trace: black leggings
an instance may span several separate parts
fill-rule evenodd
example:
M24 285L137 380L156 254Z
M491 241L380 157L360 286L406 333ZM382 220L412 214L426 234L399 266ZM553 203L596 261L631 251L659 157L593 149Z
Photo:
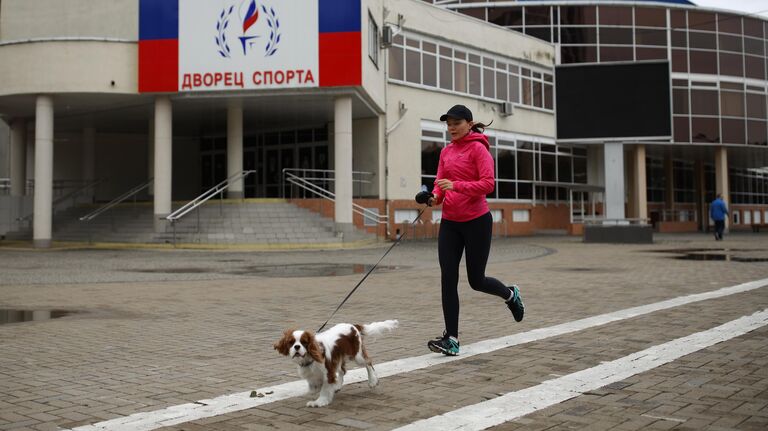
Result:
M458 289L459 265L464 251L466 248L466 265L469 284L475 290L498 296L506 300L510 298L511 290L498 280L484 275L490 250L492 233L493 216L489 213L466 222L457 222L446 220L441 221L440 226L438 244L439 261L441 269L442 301L443 311L447 335L458 337L459 303Z

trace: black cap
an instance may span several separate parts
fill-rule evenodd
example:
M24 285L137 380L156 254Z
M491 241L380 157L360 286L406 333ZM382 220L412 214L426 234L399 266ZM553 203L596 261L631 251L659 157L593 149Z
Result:
M473 120L472 112L464 105L455 105L450 108L446 114L444 114L440 117L440 121L445 121L449 118L459 119L463 119L469 122Z

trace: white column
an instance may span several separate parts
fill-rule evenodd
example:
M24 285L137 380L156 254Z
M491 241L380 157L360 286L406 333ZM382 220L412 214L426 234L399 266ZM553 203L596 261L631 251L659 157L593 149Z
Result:
M82 171L83 181L90 182L96 179L95 168L95 137L96 133L95 128L90 126L83 129L83 146L82 151L83 169ZM96 189L92 189L88 192L92 195L92 201L95 197Z
M10 166L11 196L24 196L26 187L26 144L26 121L22 120L14 120L11 122L10 161Z
M154 143L155 135L155 120L154 115L151 115L149 121L149 127L147 143L148 150L147 151L147 180L153 179L154 175L154 165L155 147ZM147 189L148 195L153 197L154 193L154 181Z
M604 149L605 207L605 217L609 219L621 219L625 218L625 206L623 148L623 144L619 143L605 143Z
M348 96L335 98L334 127L334 154L335 176L335 223L351 226L353 222L352 215L352 131L352 98Z
M243 116L242 101L239 99L234 99L229 102L227 114L227 172L228 178L243 170ZM231 183L227 190L227 197L231 199L242 199L244 195L243 179L239 179Z
M721 146L715 149L715 182L716 194L718 193L722 195L722 199L727 205L729 212L729 216L732 212L729 190L728 161L727 147ZM730 217L725 218L725 224L728 229Z
M53 112L53 101L51 97L46 95L38 95L36 102L35 139L35 176L34 199L33 232L33 242L35 248L47 248L51 246L52 236L52 207L53 185L53 129L54 125Z
M171 213L172 179L172 105L168 96L157 96L155 102L155 123L154 144L155 148L154 167L154 212L157 230L164 229L165 223L160 219Z

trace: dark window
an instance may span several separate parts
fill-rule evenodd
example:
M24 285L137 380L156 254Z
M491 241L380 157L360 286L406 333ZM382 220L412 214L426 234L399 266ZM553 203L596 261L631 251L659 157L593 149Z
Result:
M389 60L389 74L390 78L397 80L404 80L404 72L403 68L404 64L404 56L403 47L393 46L388 49L389 55L388 62Z
M496 93L495 86L495 79L494 81L495 74L494 70L487 68L483 68L483 96L490 98L495 98Z
M561 25L592 25L596 24L596 8L593 6L560 6L560 21Z
M657 30L637 28L635 31L636 40L635 44L639 45L667 46L667 34L665 30Z
M597 31L595 27L561 27L560 31L561 33L561 44L593 44L597 43Z
M437 87L437 82L436 57L433 55L423 54L423 84L433 87Z
M675 116L673 120L674 134L674 142L690 142L689 127L689 116L680 117L682 116Z
M418 51L406 50L406 81L419 84L421 83L421 63L420 54Z
M545 84L544 87L544 108L547 109L553 109L553 86L550 84Z
M723 118L722 121L722 143L728 143L741 144L745 143L745 124L744 120L730 119Z
M519 76L514 75L509 75L509 101L515 103L519 103L520 101Z
M657 8L635 7L635 25L639 26L656 27L666 27L666 9Z
M557 161L558 177L557 181L570 183L573 182L572 173L572 158L568 156L559 156Z
M467 91L467 65L463 63L454 62L454 90L462 93Z
M680 47L684 48L687 47L687 32L683 30L673 30L671 36L671 45L674 47Z
M427 141L422 141L421 162L421 171L422 175L429 175L434 176L436 175L439 162L439 158L442 147L439 143Z
M720 96L720 100L721 112L723 116L742 117L744 116L744 93L727 91L721 91Z
M597 48L594 46L561 46L561 60L563 64L578 63L592 63L597 61Z
M717 39L714 33L699 32L691 31L689 34L689 43L691 48L700 49L717 50Z
M552 41L551 36L551 31L550 27L530 27L526 26L525 30L525 34L535 37L542 40L550 42Z
M633 49L630 47L612 47L600 46L600 61L602 62L625 61L629 61L633 60Z
M746 93L747 111L747 116L752 118L761 119L766 119L766 98L764 94L760 94Z
M533 175L533 152L519 151L517 153L517 164L518 162L517 170L518 180L527 180L531 181L534 180Z
M612 6L600 6L599 11L599 20L601 25L617 25L632 26L632 7Z
M717 118L708 118L692 117L691 121L692 135L692 141L695 142L716 143L720 143L720 136L718 120Z
M759 145L768 145L768 130L766 127L767 123L764 121L760 121L748 120L747 123L748 144Z
M719 37L719 49L722 51L728 51L732 52L739 53L743 52L743 41L741 36L738 36L721 34Z
M688 58L686 50L676 49L672 49L672 72L688 72Z
M463 14L484 20L486 19L485 8L468 8L466 9L458 9L457 11Z
M508 84L507 74L504 72L500 72L496 71L496 98L506 101L508 96L507 92Z
M761 56L764 55L764 44L762 39L754 39L748 37L744 39L744 47L745 53L750 54L757 55Z
M501 148L498 150L497 175L499 179L516 179L515 170L516 166L515 165L516 159L514 151Z
M753 37L762 38L763 36L763 26L761 21L756 19L750 18L743 18L743 31L744 35Z
M538 7L529 7L525 7L525 23L526 27L532 25L551 25L550 6Z
M693 114L714 115L718 115L718 96L716 91L693 89L691 91L691 109Z
M726 14L719 13L718 16L718 31L721 33L742 34L741 21L741 17L736 15Z
M481 95L481 76L480 67L471 65L469 67L469 92L474 95Z
M533 106L538 107L543 107L542 98L542 83L537 81L533 81Z
M704 30L711 31L715 31L716 27L715 14L706 12L701 12L692 10L688 10L688 25L689 29Z
M691 50L689 53L690 67L691 73L717 74L717 55L715 52Z
M686 11L682 10L672 9L670 12L670 24L672 28L684 29L687 28L686 17Z
M743 56L738 54L719 53L720 65L720 74L725 75L741 77L743 76Z
M578 183L587 184L587 167L586 158L582 157L577 157L573 159L574 182Z
M632 45L633 41L632 28L611 28L601 27L599 31L600 45L611 44Z
M497 183L498 197L501 199L515 199L516 197L515 186L515 182L509 182L499 181Z
M452 69L453 71L452 60L440 57L440 88L450 90L453 88L452 79Z
M688 97L688 90L686 87L685 89L675 88L673 91L673 114L688 114L688 106L689 102Z
M667 50L663 48L647 48L638 47L636 50L636 54L637 60L667 60Z

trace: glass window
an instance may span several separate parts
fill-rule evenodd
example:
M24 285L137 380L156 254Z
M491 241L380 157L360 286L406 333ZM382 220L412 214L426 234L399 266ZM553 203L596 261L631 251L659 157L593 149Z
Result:
M527 6L525 9L525 26L538 25L551 25L550 10L551 8L548 6L538 7Z
M688 28L691 29L712 31L716 31L716 22L714 13L704 12L689 10L688 13Z
M422 141L421 162L421 171L422 175L436 176L439 162L439 157L443 146L439 143L431 141Z
M516 75L509 74L509 101L515 103L520 103L519 77Z
M472 65L469 65L469 92L474 95L481 95L481 74L480 67Z
M744 117L744 93L727 91L721 91L720 96L721 111L723 116Z
M497 154L498 159L497 166L498 178L503 179L516 179L515 168L516 170L516 162L515 151L510 149L499 148Z
M743 77L743 56L738 54L719 53L720 65L720 74L725 75Z
M670 24L672 28L683 29L687 28L686 10L671 9L670 12Z
M739 53L743 52L743 45L741 36L728 35L721 34L719 37L719 49L722 51L727 51Z
M718 31L721 33L742 34L741 21L741 17L736 15L719 13L717 18L718 20Z
M667 34L666 30L657 30L637 28L635 31L636 41L634 42L638 45L667 46Z
M576 63L590 63L597 62L597 48L594 46L561 46L561 60L563 64Z
M437 61L435 55L423 54L423 84L433 87L437 87Z
M516 199L516 182L511 182L499 181L496 188L498 192L498 197L501 199Z
M684 73L688 71L688 56L686 50L676 49L672 49L672 72L682 72Z
M762 38L763 36L763 26L761 21L756 19L750 18L743 18L743 31L744 35L753 37Z
M522 92L522 103L525 105L532 105L532 96L531 81L527 78L523 78L521 82Z
M717 74L717 53L706 51L690 50L689 53L690 69L691 73Z
M458 9L457 12L470 16L480 19L485 20L486 18L486 8L468 8L464 9Z
M720 143L720 138L719 123L717 118L710 118L692 117L691 120L692 138L692 142L716 143Z
M502 100L508 100L508 96L507 92L508 84L507 74L505 72L501 72L497 71L496 74L496 98Z
M406 81L419 84L421 83L421 56L418 51L410 50L406 50Z
M441 57L440 60L440 88L450 90L453 88L452 77L453 68L451 60Z
M671 36L671 43L673 47L687 47L687 32L683 30L673 30Z
M561 44L593 44L597 43L597 29L594 27L561 27L560 31L561 35Z
M490 98L495 98L496 94L495 83L495 73L493 69L483 68L483 96Z
M369 57L374 64L378 67L379 49L380 42L379 41L379 37L378 26L375 21L372 15L369 12L369 18L368 23L369 27L368 36L368 45Z
M464 63L454 62L454 91L461 92L467 92L467 65Z
M761 79L765 79L765 62L762 57L754 57L750 55L744 56L744 68L746 66L747 78Z
M517 151L517 173L518 179L522 180L526 180L533 181L533 153L526 151Z
M745 143L745 120L730 119L722 118L722 143L728 143L741 144Z
M544 87L544 108L547 109L553 109L553 85L549 84L545 84Z
M572 161L573 159L569 156L558 156L557 160L557 164L558 176L557 181L570 183L573 182L572 173Z
M560 25L592 25L596 24L596 8L593 6L560 6Z
M667 60L667 50L664 48L650 48L636 47L636 54L637 60Z
M764 94L746 93L747 112L747 116L752 118L761 119L766 119L766 98Z
M673 137L675 142L690 142L689 127L689 116L675 116L673 119L674 135Z
M533 81L533 106L538 107L543 107L543 97L542 99L543 94L542 83L538 81Z
M688 106L689 102L688 97L688 89L674 88L673 91L673 114L688 114Z
M600 62L625 61L630 61L634 59L633 51L633 47L622 47L600 46Z
M666 9L658 8L636 7L635 10L635 26L658 27L666 28Z
M632 7L614 6L600 6L599 11L599 19L600 25L615 25L632 26Z
M509 8L489 8L488 13L488 21L497 25L504 26L523 26L523 16L521 7L511 7Z
M717 50L717 41L715 33L698 32L692 31L689 34L689 43L691 48L700 49Z
M747 143L755 145L768 145L768 134L767 123L764 121L747 120ZM768 193L768 190L765 191Z
M529 35L548 42L552 42L551 33L551 27L530 27L526 26L525 30L525 34Z
M716 91L693 89L691 91L691 99L690 103L692 112L693 114L714 115L719 115L718 106L718 96Z
M404 56L403 47L393 46L388 49L389 55L388 61L389 63L389 78L397 80L404 80Z
M761 56L764 55L764 42L760 39L755 39L747 37L744 40L744 49L745 53L750 54Z
M599 39L601 45L610 44L615 44L632 45L633 40L632 28L611 28L601 27L599 31ZM665 40L666 42L666 35Z

